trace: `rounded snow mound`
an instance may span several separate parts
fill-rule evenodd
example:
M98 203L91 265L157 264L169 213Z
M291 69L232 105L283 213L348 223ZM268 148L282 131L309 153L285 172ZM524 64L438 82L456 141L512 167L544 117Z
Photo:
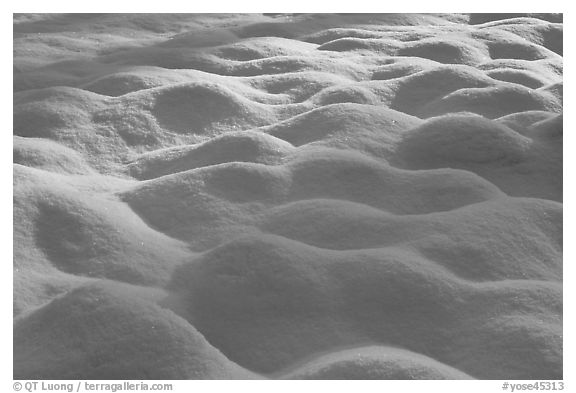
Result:
M474 379L468 375L454 368L445 365L435 360L419 354L396 348L372 346L343 350L327 354L307 363L288 373L281 376L282 379L325 380L441 380Z
M503 124L519 133L523 135L527 135L527 130L529 126L542 120L548 119L557 116L556 114L550 112L544 111L527 111L515 113L501 117L494 120Z
M386 55L394 54L401 45L393 40L383 39L361 38L355 38L345 37L324 43L317 48L318 50L327 51L346 52L350 51L363 50L380 53Z
M360 154L339 150L319 150L314 154L291 162L287 165L290 169L292 180L290 191L292 200L299 199L324 198L341 199L364 204L395 214L421 214L440 211L450 210L470 204L502 196L501 192L490 183L469 172L453 170L435 170L426 172L404 171L379 163Z
M555 116L536 122L531 125L531 136L536 137L547 139L555 140L560 142L563 135L563 115L561 114L556 116Z
M457 276L476 282L499 280L512 280L529 279L549 281L560 281L562 274L562 227L555 222L562 216L562 209L557 203L531 199L504 199L488 201L467 206L456 210L431 214L397 216L361 204L337 200L315 199L293 202L268 210L259 228L264 231L317 247L334 250L378 249L392 251L398 249L411 250L444 267ZM521 224L529 219L531 225ZM488 219L491 225L484 224ZM480 237L482 245L477 244Z
M316 49L316 45L296 40L287 39L276 36L270 37L261 37L249 39L216 48L213 53L223 59L238 61L246 61L267 58L277 56L298 56L307 54L310 51Z
M432 38L426 38L412 43L410 43L396 52L397 55L404 56L419 57L445 64L456 64L477 65L487 60L487 55L484 48L473 42L467 42L467 40L459 40Z
M103 97L96 94L79 89L64 87L52 87L44 89L34 90L17 93L14 99L13 124L14 128L14 134L23 137L46 137L52 139L57 139L63 134L62 130L74 131L79 128L84 128L90 123L92 111L103 107Z
M14 323L14 377L18 379L115 379L245 379L254 378L253 374L233 363L208 343L194 327L172 312L155 304L162 296L162 292L104 281L82 286L40 308L19 317Z
M466 114L458 114L456 115L447 115L429 119L423 124L406 133L397 151L397 157L412 168L420 168L460 167L464 165L474 163L507 164L519 162L524 159L532 141L504 125L487 119L481 116Z
M540 90L544 92L547 92L553 95L560 102L564 101L563 100L563 82L557 82L559 83L554 83L541 87Z
M255 226L258 215L270 207L294 201L310 199L336 199L358 203L395 214L421 214L450 210L475 203L501 197L503 193L492 184L469 172L447 169L414 172L396 169L360 154L333 149L317 149L304 154L297 154L282 164L274 166L244 162L227 163L204 167L165 176L144 182L120 193L120 197L152 227L170 236L186 241L196 249L204 250L236 235L258 232Z
M400 61L380 66L374 71L372 75L372 80L388 80L405 77L422 71L428 70L431 66L423 62L418 63L410 61Z
M378 96L366 88L359 86L337 86L333 87L330 87L323 90L319 93L312 97L312 101L318 105L323 106L340 103L353 103L369 105L377 105L379 102Z
M506 42L498 41L488 43L489 52L492 59L518 59L531 61L556 56L553 52L541 46L528 42L523 42L519 41L513 42Z
M255 76L250 79L250 85L255 88L277 97L286 96L291 102L298 103L304 102L323 89L326 88L343 84L349 84L350 80L346 78L326 72L314 71L303 71L276 75L267 75Z
M469 20L470 24L482 24L495 21L500 22L497 24L508 23L520 23L529 21L532 23L536 23L541 21L562 22L563 18L562 14L540 13L472 13Z
M276 236L258 235L238 238L211 250L177 270L171 287L178 297L176 309L230 359L243 366L262 373L275 373L314 355L343 346L355 346L367 340L421 353L477 378L511 375L518 379L530 375L558 375L561 347L561 285L556 282L524 280L476 283L460 279L438 264L406 250L382 250L334 251L313 247ZM542 345L554 352L555 356L539 356ZM459 330L458 339L454 340L453 329ZM462 357L463 353L479 355ZM506 343L507 350L499 349Z
M532 72L522 70L508 69L497 69L486 72L486 76L487 75L494 79L506 82L514 83L519 84L532 89L536 89L541 87L545 85L548 81L540 76Z
M352 103L339 103L321 107L267 127L262 128L262 131L289 142L295 146L299 146L317 141L325 141L330 138L341 137L356 137L363 134L370 134L375 137L382 136L392 137L402 130L419 124L420 120L400 112L382 107ZM350 94L359 90L349 90ZM362 89L361 92L367 94L366 90Z
M498 379L549 380L562 378L562 172L563 38L561 14L147 14L105 15L15 14L14 19L14 280L14 377L26 379L395 379Z
M13 145L13 162L22 165L36 168L58 173L75 174L90 174L94 173L93 169L89 166L81 155L77 152L60 144L46 139L34 138L23 138L15 135Z
M79 276L107 278L142 285L159 285L166 280L172 268L190 254L183 244L151 229L125 205L112 199L86 193L97 193L102 191L71 182L64 176L25 167L18 166L18 175L15 179L14 194L21 202L17 204L14 229L22 245L14 248L22 255L15 267L57 270ZM86 183L96 183L97 179L87 178ZM25 229L34 226L34 232ZM42 258L36 257L41 252Z
M561 60L553 59L546 59L530 61L514 59L497 59L488 61L478 66L477 69L485 71L499 69L512 69L530 71L547 79L548 80L561 82L562 80L563 65Z
M520 85L503 85L503 86L476 88L467 88L461 89L431 102L422 109L422 114L426 117L436 116L453 112L470 112L478 114L490 119L501 117L513 113L533 110L546 111L560 113L562 110L562 105L553 95L542 92L538 90L532 90Z
M275 164L293 151L294 147L288 143L265 133L249 131L231 132L219 136L200 144L154 151L140 156L127 166L129 173L136 178L145 180L202 167L231 162L248 162L268 164Z
M152 113L162 127L170 131L181 134L209 134L223 129L238 128L243 129L270 123L276 120L273 112L265 106L248 100L241 96L220 85L214 84L193 83L162 88L155 92Z
M498 83L484 74L483 72L472 67L461 65L446 65L439 66L416 73L401 79L395 95L392 101L391 108L412 115L422 117L423 108L432 101L443 97L451 93L456 92L466 88L479 88L493 86Z
M167 82L166 80L143 75L143 73L134 73L124 72L101 77L83 86L84 89L103 95L115 97L141 90L143 90L160 86Z
M319 45L342 38L381 38L383 35L383 33L375 31L355 28L331 28L309 35L304 38L305 41L314 43Z

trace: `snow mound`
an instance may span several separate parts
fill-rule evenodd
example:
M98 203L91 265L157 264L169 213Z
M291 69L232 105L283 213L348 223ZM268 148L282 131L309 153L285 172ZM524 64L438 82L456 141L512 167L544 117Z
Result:
M274 115L271 111L232 92L222 86L210 84L186 84L162 89L155 94L152 112L162 127L177 133L189 133L202 134L208 131L231 127L237 127L246 128L274 122Z
M547 92L553 95L560 102L564 101L563 100L563 84L564 83L560 82L558 83L554 83L541 87L540 90L544 92Z
M526 134L529 126L542 120L548 119L557 116L556 114L550 112L542 111L527 111L515 113L501 117L494 120L505 125L519 133Z
M287 39L275 36L249 39L231 44L219 47L215 49L215 54L224 59L239 61L244 61L260 59L278 56L298 56L307 54L310 51L315 49L316 45L296 40Z
M342 380L413 380L448 379L452 380L459 379L472 379L471 377L455 369L424 356L400 349L373 346L350 349L328 354L312 361L287 374L282 376L283 379Z
M563 115L560 114L534 123L530 127L532 131L531 135L536 136L542 138L551 139L559 142L562 137L563 133Z
M327 42L321 45L317 48L318 50L342 52L361 50L366 50L372 52L377 52L388 55L395 53L398 48L398 44L395 42L390 40L363 38L352 38L346 37Z
M561 56L563 55L563 28L562 23L550 22L552 23L546 23L524 24L513 23L506 25L497 26L498 30L503 30L511 32L535 44L544 47Z
M339 103L353 103L369 105L375 105L379 103L379 99L378 96L367 89L359 86L340 86L336 87L332 87L324 89L312 98L313 101L319 105L324 106Z
M262 131L291 143L295 146L299 146L318 141L339 137L343 138L358 137L362 135L370 135L375 138L383 139L392 138L402 130L418 124L420 120L413 117L394 110L357 103L338 103L324 106L267 127L262 128ZM330 97L330 90L320 93L324 97ZM350 89L348 94L352 94L358 90ZM366 90L359 90L365 94Z
M59 173L76 174L92 174L93 171L80 154L73 150L65 147L59 144L43 138L24 138L15 136L13 146L13 162L22 165Z
M528 280L473 283L458 278L439 265L415 254L400 250L374 251L369 250L337 252L312 247L280 237L259 235L240 238L208 251L192 263L181 266L173 284L173 290L180 295L178 309L188 319L193 321L200 332L232 360L253 370L268 374L338 345L353 345L370 340L424 354L475 377L511 375L515 378L531 375L555 375L559 360L534 356L543 344L557 353L561 350L561 320L555 316L561 301L560 283ZM459 331L458 340L450 333L455 327ZM461 353L474 353L478 356L462 358ZM515 349L498 350L498 345ZM263 352L269 354L265 359L258 355Z
M173 267L190 255L183 244L151 229L125 205L103 197L86 195L88 190L82 190L82 186L69 181L67 177L17 165L14 188L18 220L14 226L15 236L19 241L15 248L15 254L20 254L15 267L29 269L56 270L80 276L108 278L131 283L146 285L160 285L167 280ZM28 227L35 227L31 233Z
M60 129L69 130L83 127L90 122L91 112L94 108L101 108L103 104L102 99L99 95L78 89L59 87L46 88L48 89L33 90L17 94L14 100L14 113L13 118L14 134L23 137L45 137L55 139L61 134Z
M311 42L320 45L342 38L362 38L366 39L375 38L380 38L384 35L380 32L375 31L353 28L334 28L330 29L327 29L310 35L305 37L305 41Z
M562 379L563 15L557 14L278 14L14 14L13 153L13 253L14 379L504 379L543 380Z
M280 100L284 100L285 107L288 117L293 116L302 108L302 110L309 110L310 108L308 101L313 95L325 88L336 86L342 84L349 84L350 80L344 77L335 75L327 72L313 71L302 71L276 75L257 75L247 78L242 78L243 81L256 91L268 95L270 104L274 104L271 99L275 99L277 104ZM302 104L300 105L289 105L291 104Z
M445 65L413 74L402 79L396 91L391 107L399 111L422 117L424 107L434 101L455 92L468 88L482 88L496 85L495 81L473 67L458 65Z
M562 77L562 62L554 59L546 59L530 61L514 59L498 59L494 60L488 61L478 66L478 69L485 71L500 69L514 69L532 72L545 78L552 81L561 81Z
M375 70L372 76L372 80L387 80L405 77L428 69L424 64L421 64L410 61L405 61L401 62L396 62L382 66Z
M478 115L464 114L453 114L432 118L423 124L405 133L402 141L398 145L392 162L400 167L413 169L456 168L473 172L491 182L510 195L550 199L558 201L562 201L562 181L561 177L562 153L557 143L562 132L561 118L549 112L529 111L506 116L496 121L490 120ZM539 131L531 124L540 122L544 113L544 119L557 118L553 121L542 120L551 126L545 131Z
M292 145L282 140L266 134L249 131L242 132L230 132L200 144L154 151L142 155L128 166L129 172L134 177L145 180L197 168L231 162L248 162L268 164L278 163L284 157L291 153L294 149Z
M537 110L553 112L562 112L562 104L552 95L529 89L519 85L511 85L509 86L504 86L477 88L464 88L431 102L422 109L423 114L427 117L436 116L452 112L470 112L478 114L490 119L492 119L513 113L533 110Z
M426 172L403 171L381 164L362 155L338 150L318 150L277 166L240 162L215 165L165 176L155 179L121 193L121 198L125 201L154 228L173 237L201 246L206 242L210 244L247 229L243 226L253 223L255 214L267 207L298 200L327 198L344 200L363 204L396 214L419 214L449 210L475 203L501 197L502 193L490 183L468 172L452 170L437 170Z
M535 23L541 20L561 23L563 19L562 14L522 13L474 13L470 15L470 24L480 24L495 21L504 21L504 23L510 23L519 22L518 18L531 18L530 23ZM524 22L528 20L523 19L520 21Z
M397 214L420 214L454 209L462 206L499 197L501 193L496 187L478 177L466 172L451 170L437 170L426 172L404 171L377 162L355 153L328 150L317 152L304 159L297 160L289 165L292 173L291 193L297 199L325 198L343 199L364 204Z
M463 40L455 40L431 38L427 38L413 43L398 50L397 54L401 56L406 56L419 57L432 60L444 64L457 64L476 65L485 61L487 57L483 48L467 43Z
M430 168L451 167L456 168L462 165L461 163L475 163L508 164L520 161L524 158L531 143L530 139L526 138L509 128L481 116L460 114L458 115L449 115L428 119L425 123L406 133L398 149L397 154L415 168Z
M519 84L532 89L536 89L545 85L547 81L541 77L534 73L527 71L522 70L506 69L497 69L485 73L492 78L495 79L507 82Z
M561 279L562 269L562 252L561 227L553 222L563 214L558 205L552 202L541 203L535 200L496 200L467 206L458 210L424 215L397 216L371 208L366 205L342 201L317 199L293 202L269 210L259 227L264 231L320 248L336 250L351 250L374 249L391 250L398 249L411 250L445 267L458 276L474 281L507 279L512 280L528 278L538 280L557 281ZM519 224L527 216L534 223L528 227L518 230ZM484 222L488 217L493 226L489 228ZM502 230L495 237L494 228ZM482 211L482 220L475 215ZM354 228L354 235L350 234L349 228ZM441 229L443 236L437 235ZM481 246L477 240L482 239Z
M101 76L81 86L83 89L103 95L115 97L141 90L144 90L172 83L185 83L186 79L177 74L171 73L164 69L153 67L143 67L139 69L133 69L129 71L118 72Z
M515 42L492 42L488 45L489 47L490 57L493 59L499 59L503 58L508 59L518 59L532 61L534 60L545 59L554 55L552 52L542 47L531 43Z
M141 288L102 281L80 287L54 300L44 307L22 316L15 321L14 348L14 376L19 379L50 379L57 375L69 379L146 379L153 375L155 379L249 379L254 375L230 361L208 343L199 332L172 312L153 303L161 294Z

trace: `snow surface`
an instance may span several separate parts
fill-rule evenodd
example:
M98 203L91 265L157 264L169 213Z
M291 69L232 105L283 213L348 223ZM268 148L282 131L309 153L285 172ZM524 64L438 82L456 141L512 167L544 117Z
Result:
M14 23L14 379L562 379L562 16L549 14L248 14L129 14L15 14Z

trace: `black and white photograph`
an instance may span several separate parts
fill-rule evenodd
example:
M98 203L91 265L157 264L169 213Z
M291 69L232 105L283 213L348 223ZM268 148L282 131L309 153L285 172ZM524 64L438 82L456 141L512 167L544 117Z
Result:
M69 380L74 391L90 391L89 386L74 381L136 381L138 391L149 380L504 380L488 391L566 391L563 338L563 13L13 13L12 184L13 379L6 388L31 392L24 381L36 381L61 392L67 385L49 384L55 380Z

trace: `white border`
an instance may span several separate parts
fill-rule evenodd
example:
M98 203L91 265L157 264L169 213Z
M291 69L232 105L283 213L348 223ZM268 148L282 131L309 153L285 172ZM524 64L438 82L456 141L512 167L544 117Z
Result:
M565 129L569 131L564 134L564 198L567 202L564 213L564 238L568 240L564 250L564 278L566 282L564 296L564 369L565 392L576 391L576 382L569 371L575 369L574 347L574 312L576 260L575 245L571 238L576 232L574 225L576 216L573 203L576 199L573 173L576 168L576 158L570 154L575 146L574 137L575 128L572 114L574 95L571 88L574 68L574 52L571 48L576 41L574 34L574 10L568 1L520 1L480 0L473 3L464 1L412 1L408 2L368 1L330 2L326 1L294 0L283 2L261 1L185 1L163 0L144 4L135 2L121 2L113 0L99 0L94 2L25 0L2 5L2 32L0 38L5 55L12 46L12 13L29 12L145 12L154 13L177 12L347 12L517 12L564 12L564 41L568 43L565 47L564 78L569 89L565 92ZM272 386L270 382L250 381L172 381L176 392L192 392L196 390L231 391L269 392L270 390L293 393L294 389L341 392L357 389L368 392L400 391L479 392L499 392L504 381L319 381L275 381ZM3 82L2 113L3 126L1 135L2 163L0 167L3 189L1 193L2 237L6 242L2 245L2 280L0 302L5 319L2 328L3 343L0 391L12 391L12 328L10 322L12 315L12 190L11 184L12 174L11 158L12 102L12 71L7 54L1 64L2 70L0 76ZM519 384L523 381L507 381Z

